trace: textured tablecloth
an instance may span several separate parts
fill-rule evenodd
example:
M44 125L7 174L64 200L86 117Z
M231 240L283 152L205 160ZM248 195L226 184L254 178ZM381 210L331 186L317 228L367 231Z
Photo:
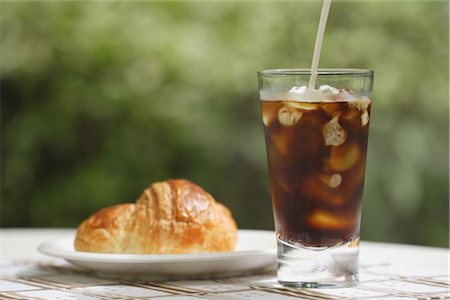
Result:
M249 276L216 280L203 280L150 282L142 279L125 280L76 268L63 260L50 258L37 252L36 247L46 240L58 238L73 234L75 230L65 229L1 229L0 234L1 251L0 256L0 299L152 299L171 300L214 299L254 299L258 300L305 299L450 299L448 249L414 246L409 245L362 242L361 253L360 284L356 287L335 289L308 289L296 290L280 288L276 281L276 273L272 271Z
M135 279L131 281L101 277L94 273L76 268L62 260L56 259L21 259L17 260L3 259L1 266L2 278L0 288L0 297L7 299L149 299L174 300L213 299L265 299L269 300L296 299L444 299L450 299L449 288L449 275L441 272L395 265L371 265L361 266L360 283L357 287L333 289L306 289L296 290L277 287L275 272L271 272L249 276L216 280L202 280L151 282Z

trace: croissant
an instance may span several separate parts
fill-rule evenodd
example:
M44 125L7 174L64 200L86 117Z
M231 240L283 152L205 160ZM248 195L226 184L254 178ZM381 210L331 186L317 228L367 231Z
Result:
M135 204L121 204L105 208L97 212L81 223L78 229L74 245L77 251L109 253L144 254L163 254L217 252L230 251L234 250L237 239L237 226L229 210L201 188L191 182L181 179L154 183L145 190Z

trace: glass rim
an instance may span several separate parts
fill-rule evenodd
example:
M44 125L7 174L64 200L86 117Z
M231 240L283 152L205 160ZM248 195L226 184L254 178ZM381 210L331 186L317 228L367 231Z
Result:
M373 76L375 71L368 69L364 69L342 68L318 68L318 75L321 76L337 75L346 76ZM311 69L301 68L294 68L290 69L269 69L258 71L257 74L259 76L269 77L274 76L292 76L307 75L311 75Z

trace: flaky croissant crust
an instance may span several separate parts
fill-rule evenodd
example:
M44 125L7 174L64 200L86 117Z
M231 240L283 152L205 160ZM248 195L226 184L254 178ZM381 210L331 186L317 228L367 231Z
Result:
M237 226L229 210L219 203L215 201L213 197L198 186L186 180L178 179L154 183L144 191L135 204L121 204L105 208L92 215L79 226L75 242L75 249L79 251L110 253L143 254L165 254L215 252L230 251L234 250L237 239Z

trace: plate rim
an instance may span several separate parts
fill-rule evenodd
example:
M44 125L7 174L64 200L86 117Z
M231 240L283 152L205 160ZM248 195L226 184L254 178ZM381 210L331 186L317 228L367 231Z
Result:
M69 234L61 237L48 240L40 244L37 248L38 252L46 255L71 261L82 262L104 263L127 264L152 263L197 262L223 260L232 260L238 258L245 258L259 256L272 256L276 255L276 239L274 231L266 230L243 229L239 229L238 234L244 234L272 235L274 240L274 248L269 248L250 250L244 250L228 252L201 253L185 254L124 254L102 253L84 252L75 250L71 251L55 247L54 244L60 241L70 239L75 239L75 233Z

